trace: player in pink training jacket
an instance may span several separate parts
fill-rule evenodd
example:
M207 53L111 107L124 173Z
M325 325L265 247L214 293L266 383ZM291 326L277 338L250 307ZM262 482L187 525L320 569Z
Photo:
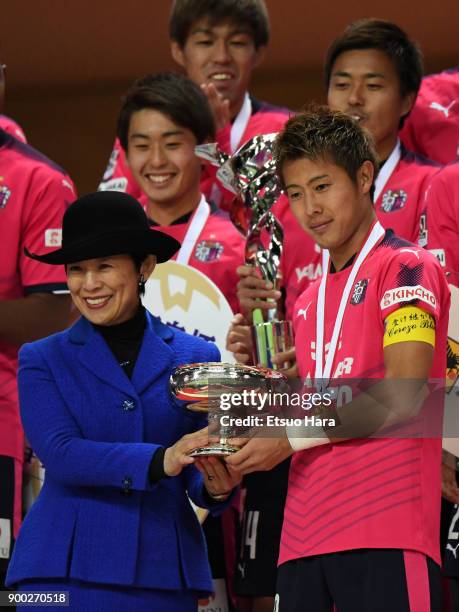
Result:
M441 423L436 437L397 436L367 437L387 426L394 427L416 416L417 391L408 390L401 401L397 393L382 404L376 400L371 388L353 401L330 410L336 421L327 430L320 425L280 428L276 438L252 437L239 452L226 459L227 463L245 473L260 469L268 469L293 453L282 535L276 609L280 612L332 611L335 605L340 612L393 610L397 612L441 612L439 536L441 440ZM440 266L432 255L383 228L377 219L371 197L378 165L371 141L357 123L344 114L322 108L293 117L278 138L276 152L278 170L293 211L305 231L328 253L324 280L313 283L299 299L295 308L296 350L300 379L326 380L325 389L356 379L378 379L386 393L402 380L443 378L446 364L445 348L450 294Z
M60 245L62 216L66 208L75 198L73 184L65 172L33 148L0 129L0 390L0 484L2 492L0 499L0 523L2 554L0 560L0 585L2 585L4 574L21 521L21 496L22 468L24 460L24 438L19 416L16 378L18 349L21 345L64 328L70 322L70 301L67 291L64 267L53 270L24 256L23 247L50 250Z
M459 65L436 74L432 74L423 78L415 105L400 133L400 137L407 147L415 152L438 162L445 164L459 159Z

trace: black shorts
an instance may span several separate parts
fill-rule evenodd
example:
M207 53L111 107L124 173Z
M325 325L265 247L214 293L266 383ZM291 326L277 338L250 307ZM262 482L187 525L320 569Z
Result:
M297 559L285 563L279 567L275 612L333 612L334 606L340 612L442 612L442 600L441 571L439 565L421 553L410 551L387 549L358 549Z
M15 462L13 458L0 455L0 576L1 588L3 588L3 580L7 570L9 561L12 553L14 542L13 528L14 522L15 492L18 488L15 482Z
M237 595L247 597L265 597L274 596L276 591L277 565L285 502L288 483L289 460L283 462L268 472L259 472L251 474L244 479L245 497L243 513L238 540L238 554L236 560L235 585L235 591Z
M443 573L446 577L453 578L459 578L459 506L450 504L450 511L446 525L447 525L446 538L446 545L444 550L443 567Z

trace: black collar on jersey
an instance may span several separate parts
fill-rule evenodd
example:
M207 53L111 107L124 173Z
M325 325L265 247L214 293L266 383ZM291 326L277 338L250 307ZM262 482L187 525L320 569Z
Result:
M357 254L353 254L351 257L338 272L342 271L353 264L354 261ZM336 273L337 271L332 261L331 260L329 273L332 274Z
M145 256L151 254L156 255L158 264L169 260L180 248L180 242L165 233L150 229L147 217L140 203L129 194L113 191L102 191L86 195L78 199L68 207L63 217L62 232L62 248L43 255L34 254L24 249L25 254L35 260L54 265L66 264L91 259L126 254Z
M192 210L179 217L173 221L169 224L170 226L175 225L184 224L188 223L196 209ZM218 209L217 205L213 201L209 201L210 210L211 214L215 213ZM149 223L151 227L159 227L162 226L151 218L149 218Z
M0 128L0 146L2 146L6 143L9 138L9 136L7 132Z

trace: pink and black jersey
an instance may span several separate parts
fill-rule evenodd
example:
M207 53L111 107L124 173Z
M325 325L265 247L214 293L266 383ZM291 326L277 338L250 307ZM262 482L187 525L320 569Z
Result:
M426 209L425 242L420 246L426 246L438 259L445 270L448 282L459 287L459 252L458 248L459 232L459 163L448 165L434 177L426 198Z
M31 293L46 293L59 292L67 289L64 267L46 265L25 256L23 250L25 246L33 252L45 253L60 246L63 215L67 207L76 197L72 181L65 172L39 152L8 134L0 129L0 300L12 300L19 299ZM17 393L16 380L18 347L0 340L0 455L7 455L23 460L22 434L17 407Z
M239 312L239 302L237 296L237 285L239 278L236 272L237 267L244 264L245 243L243 238L235 228L226 214L213 207L212 211L207 220L205 225L198 238L188 263L192 267L200 271L217 285L225 296L234 312ZM164 232L182 242L185 236L192 218L191 216L187 216L186 220L176 222L168 226L157 226L155 223L154 228Z
M290 115L290 111L251 98L252 113L241 138L240 145L256 135L280 131ZM139 200L141 191L134 179L126 162L125 154L118 139L116 139L109 161L99 188L101 190L113 190L126 192ZM228 203L233 197L228 192L224 192L216 181L215 174L216 170L209 166L205 166L202 177L201 190L209 201L213 201L222 208L227 208ZM221 149L230 153L230 136L231 124L217 132L216 139Z
M377 216L384 228L393 230L395 234L411 242L417 243L419 237L421 216L425 208L425 195L432 178L440 169L440 165L413 153L402 146L400 159L391 175L386 182L375 204Z
M408 148L428 158L444 164L459 159L459 65L457 67L424 77L414 108L406 120L399 135Z
M439 562L439 536L441 439L437 438L393 438L358 439L320 446L295 453L291 464L279 563L302 557L354 549L389 548L419 551ZM449 291L440 266L431 254L397 237L391 232L387 232L364 261L358 273L346 307L332 370L333 378L367 379L384 377L383 335L387 316L404 305L415 305L431 314L436 323L436 343L431 378L444 378L446 359L445 347L448 321ZM316 307L320 282L314 282L297 301L294 320L296 349L299 371L302 378L315 374ZM327 350L341 297L352 267L348 266L336 273L329 274L326 288L324 345Z
M0 129L10 134L22 142L26 143L27 141L26 137L21 127L12 119L4 115L0 115Z

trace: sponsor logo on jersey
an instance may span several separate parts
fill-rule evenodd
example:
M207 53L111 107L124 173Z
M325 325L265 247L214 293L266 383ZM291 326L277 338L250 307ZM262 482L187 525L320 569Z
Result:
M102 180L104 181L108 181L112 177L115 170L116 165L119 154L119 150L113 150L111 154L105 171Z
M6 185L0 187L0 209L6 208L5 207L11 195L11 191Z
M301 268L295 268L297 278L297 282L300 282L303 278L307 278L310 281L316 280L318 278L322 275L322 267L320 263L316 265L312 263L308 264L308 265Z
M214 241L208 241L204 240L199 242L196 246L194 255L196 259L202 262L210 262L217 261L221 256L223 252L224 248L222 244L218 242Z
M415 300L419 300L424 302L432 307L436 307L437 303L435 295L430 291L421 285L417 285L415 286L404 286L386 291L380 303L381 309L386 309L394 304L414 301Z
M297 316L298 317L303 316L304 320L306 320L308 310L311 305L312 301L311 303L310 301L306 308L302 309L298 309Z
M457 100L453 99L448 106L445 106L435 101L431 102L430 107L432 109L437 110L442 113L443 113L446 118L449 118L449 113L451 109L455 104Z
M60 247L62 243L62 228L49 228L45 230L45 247Z
M10 519L0 518L0 558L9 559L10 555L11 537L11 523Z
M126 177L120 177L104 182L99 185L99 191L111 191L126 192L128 181Z
M389 190L385 192L382 198L381 210L388 213L393 212L399 210L403 208L407 200L407 193L402 189L397 190Z
M350 304L357 305L363 302L365 298L367 286L368 286L369 279L360 279L354 286L353 294L350 301Z
M444 249L429 249L429 252L433 254L437 259L443 268L444 267L446 266L446 257Z

